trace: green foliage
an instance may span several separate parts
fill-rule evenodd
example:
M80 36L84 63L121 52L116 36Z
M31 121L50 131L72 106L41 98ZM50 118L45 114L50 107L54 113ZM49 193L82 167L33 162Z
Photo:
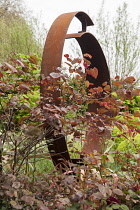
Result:
M28 106L34 107L36 104L38 100L39 102L40 95L39 90L35 90L31 93L27 93L26 96L24 93L21 97L21 103L26 103L30 105Z
M130 112L134 113L135 110L140 110L140 96L136 96L132 99L134 100L129 101L131 100L128 100L124 101L124 105L125 103L129 108Z
M23 118L29 117L29 112L31 111L32 107L35 107L38 103L40 99L39 88L39 80L40 78L38 64L39 60L35 55L29 56L20 55L20 60L12 59L11 58L11 63L15 64L14 65L13 67L12 65L7 63L7 66L1 68L4 70L2 76L3 77L1 85L1 96L3 96L0 101L1 105L0 109L3 113L3 109L6 104L13 104L17 107L12 111L14 111L14 115L13 117L17 125L18 125L19 121Z
M123 152L127 152L135 154L136 152L137 154L140 149L140 134L137 134L134 139L135 140L131 140L127 139L129 140L126 139L122 140L120 144L118 145L117 150L119 150Z
M119 129L115 127L113 130L112 136L112 140L116 143L115 144L112 148L114 150L118 150L122 152L127 152L133 154L137 154L140 149L140 134L135 134L135 130L133 133L133 130L130 130L128 133L123 131L123 133L122 131L121 133Z
M25 8L18 8L22 6L18 6L21 5L16 2L8 0L10 1L3 1L6 3L0 4L0 28L1 28L0 32L0 36L2 41L0 43L0 50L1 48L0 55L0 62L7 59L11 56L11 53L16 53L31 54L36 53L40 55L41 55L42 51L42 45L39 38L37 39L35 32L35 27L37 27L35 20L34 20L32 16L32 22L27 21L26 16L27 16ZM25 11L23 12L20 11Z

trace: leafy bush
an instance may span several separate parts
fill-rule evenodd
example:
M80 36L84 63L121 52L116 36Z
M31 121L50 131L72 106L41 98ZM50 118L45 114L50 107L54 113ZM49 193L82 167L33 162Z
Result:
M128 77L120 81L117 76L113 83L116 89L116 96L110 93L110 88L105 82L102 87L92 88L88 96L79 81L85 84L86 88L91 87L86 80L86 74L91 73L89 69L86 73L78 72L79 84L74 78L69 83L69 76L65 75L60 68L41 80L41 84L45 84L48 95L44 98L38 96L38 91L40 87L40 79L39 74L40 68L37 57L31 56L21 56L17 59L12 59L7 63L0 66L0 96L0 111L1 115L0 128L0 135L1 139L0 148L0 155L1 191L2 209L56 209L60 210L65 209L105 209L109 210L114 209L130 209L135 210L139 208L140 200L140 190L139 179L140 169L139 142L138 138L140 132L139 111L132 113L122 104L121 100L140 95L139 89L132 89L129 95L122 86L128 84L133 84L134 78ZM52 140L52 131L56 135L62 133L66 136L72 136L68 142L70 155L74 153L78 156L83 155L83 165L69 163L69 167L64 168L66 172L58 171L53 166L47 147L47 141ZM56 106L50 93L60 86L63 94L57 99L61 100L61 106ZM95 136L91 139L101 142L102 152L94 151L94 141L90 141L86 136L89 132ZM84 106L94 102L100 105L97 113L89 113ZM135 138L132 145L128 148L129 150L118 151L118 148L125 142L130 142ZM70 62L69 69L72 72L72 66L74 62L82 64L83 60L77 60L71 59L67 56L68 62ZM92 69L92 76L98 77L98 70ZM79 142L86 147L81 150L78 148ZM106 95L101 101L100 97L102 92ZM76 82L75 89L71 84ZM69 96L72 101L67 101ZM115 134L112 132L115 126ZM110 116L106 115L109 110ZM78 111L82 109L82 113ZM125 111L120 110L125 109Z

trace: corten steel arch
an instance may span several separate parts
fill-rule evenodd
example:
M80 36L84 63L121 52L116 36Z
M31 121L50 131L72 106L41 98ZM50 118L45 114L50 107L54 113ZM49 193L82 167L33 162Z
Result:
M76 39L80 46L81 50L83 54L87 53L91 55L92 57L90 61L91 63L91 67L96 67L98 70L98 76L96 80L90 75L87 75L87 79L90 83L94 83L94 87L102 86L102 83L107 82L109 85L110 81L110 76L105 57L101 48L98 42L94 36L90 33L86 32L87 25L88 26L94 25L91 19L86 13L80 11L78 12L65 13L56 18L51 27L49 31L47 36L42 59L41 71L41 75L48 76L51 72L55 71L56 68L61 66L62 55L65 39L74 38ZM50 142L52 143L47 145L52 158L54 165L62 164L62 158L68 162L76 162L78 160L70 159L64 135L59 135L54 137L54 141ZM78 18L82 25L82 29L80 32L72 34L67 34L68 28L71 22L74 17ZM56 98L61 95L59 91L55 91L54 95L53 93L54 103L58 106L60 102ZM89 104L88 111L92 112L96 112L97 108L97 104ZM46 95L45 86L42 84L40 89L41 95ZM52 153L53 150L56 153Z

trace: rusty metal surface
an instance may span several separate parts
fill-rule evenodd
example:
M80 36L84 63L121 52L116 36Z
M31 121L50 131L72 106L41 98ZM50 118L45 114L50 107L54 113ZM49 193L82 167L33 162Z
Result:
M65 138L65 136L61 134L54 136L51 142L48 143L48 149L51 155L52 159L52 160L54 164L57 168L58 169L62 170L63 172L63 168L69 167L68 166L68 162L72 161L70 160L70 156L68 152L67 146ZM61 144L62 146L62 147L60 146Z
M90 83L94 83L94 87L102 86L102 83L106 81L110 84L110 76L105 57L101 48L96 38L90 33L86 32L87 25L88 26L94 25L91 19L86 13L80 11L78 12L64 13L57 18L52 25L48 33L45 44L44 49L42 60L41 69L41 75L48 76L51 72L55 71L56 68L61 66L62 55L65 39L74 38L76 39L80 46L81 50L83 54L87 53L92 56L91 63L91 67L96 67L98 70L98 76L96 80L91 76L87 74L87 79ZM65 139L66 138L61 136L58 141L57 145L53 144L53 141L51 147L48 146L54 165L60 163L58 160L59 156L58 153L62 153L61 158L71 162L69 155ZM67 34L68 29L71 22L74 17L78 18L81 23L81 31L77 33L71 34ZM60 94L59 90L53 94L54 102L55 100L55 105L59 105L57 98ZM92 112L96 112L97 106L92 104L88 107L88 111ZM41 85L40 91L42 95L46 95L45 85ZM55 152L55 155L52 154L51 149L52 147ZM59 147L60 144L60 149Z
M76 17L80 20L82 26L82 30L83 32L85 31L87 26L93 25L93 23L92 21L86 13L82 12L73 12L69 13L65 13L56 18L56 19L52 25L48 33L45 44L44 49L42 60L41 69L41 75L43 75L48 76L53 70L54 72L56 68L61 66L62 55L65 39L68 29L69 26L73 18ZM45 96L45 88L42 84L41 86L41 94L44 94ZM54 100L59 96L59 92L58 92L54 94ZM57 100L55 102L57 106L59 103Z

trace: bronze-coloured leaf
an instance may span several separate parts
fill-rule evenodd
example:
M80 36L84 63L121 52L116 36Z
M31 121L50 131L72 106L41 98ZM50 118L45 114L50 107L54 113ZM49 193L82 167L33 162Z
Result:
M5 63L9 70L10 69L13 73L17 73L19 71L17 69L10 64L6 62Z

